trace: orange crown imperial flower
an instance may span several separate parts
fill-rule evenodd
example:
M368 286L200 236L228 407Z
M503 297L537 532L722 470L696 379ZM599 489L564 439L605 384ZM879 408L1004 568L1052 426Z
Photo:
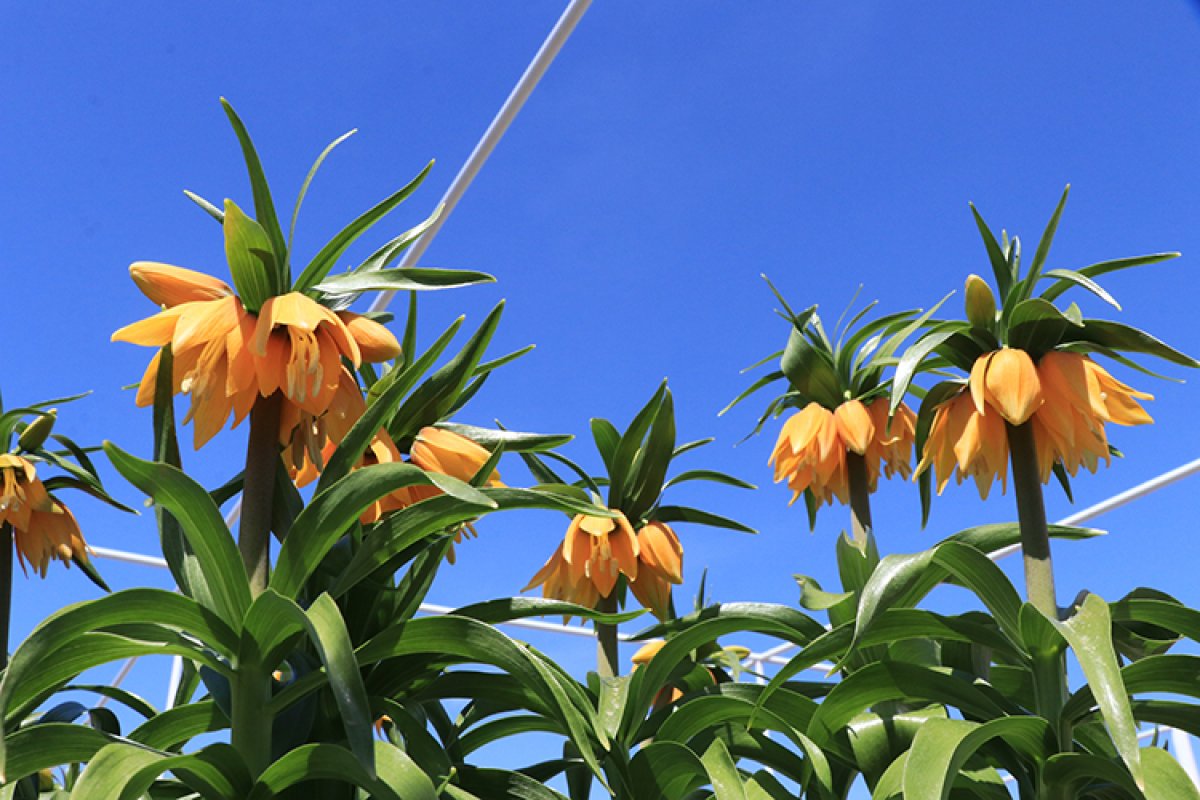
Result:
M453 431L427 426L419 431L410 450L410 462L428 472L435 472L464 481L471 481L492 455L478 443ZM385 496L366 509L360 517L362 524L373 524L385 515L443 493L438 487L423 484L404 487ZM400 451L386 431L380 429L355 468L360 468L381 463L401 463L403 459ZM322 464L326 462L336 447L335 441L330 438L317 458L313 458L304 450L301 466L292 465L292 480L301 488L317 479ZM455 543L461 543L463 535L475 535L474 527L469 522L456 530ZM498 470L493 470L484 485L496 488L504 487ZM453 545L447 555L450 564L455 562Z
M651 521L636 532L622 512L611 509L618 516L611 518L577 515L569 525L564 541L522 591L542 586L543 596L594 608L600 599L611 596L621 575L626 578L630 589L641 604L663 619L669 612L672 585L682 584L683 549L678 537L666 523Z
M846 453L851 452L865 457L870 491L876 490L881 470L888 478L898 472L906 478L911 470L911 456L915 430L915 415L904 403L897 409L889 425L886 399L881 397L864 403L857 399L845 401L833 412L813 401L785 422L768 463L774 465L774 480L779 482L785 479L793 492L792 503L807 490L811 490L818 505L833 502L834 497L844 504L849 502L849 484L846 466Z
M11 525L17 554L23 569L28 564L44 578L51 559L57 559L68 565L74 560L84 564L88 563L87 547L75 518L68 508L49 493L37 475L34 465L24 458L13 454L0 454L0 525Z
M350 312L335 313L299 291L268 298L257 314L251 313L223 282L202 273L167 265L139 262L130 269L136 283L150 299L166 308L158 314L114 332L112 340L160 348L170 343L174 360L173 391L190 393L192 403L185 420L195 420L194 445L198 449L221 429L232 412L235 428L249 413L257 400L279 391L294 408L285 410L280 442L288 443L303 413L315 419L332 410L344 418L351 416L362 399L352 374L343 367L343 360L356 367L365 360L384 360L399 354L399 343L382 325ZM160 356L156 354L145 372L137 396L138 406L153 404ZM349 396L359 394L357 403Z
M1024 351L1007 348L978 357L972 370L968 390L954 396L937 408L917 474L933 467L940 495L953 473L959 483L966 477L974 477L981 497L986 498L996 476L1006 491L1008 448L1006 423L1016 425L1032 423L1040 481L1048 482L1057 462L1073 477L1081 465L1094 473L1100 461L1112 462L1104 426L1108 422L1126 426L1148 424L1153 421L1135 398L1154 399L1151 395L1136 390L1114 378L1088 356L1068 351L1049 351L1035 364Z

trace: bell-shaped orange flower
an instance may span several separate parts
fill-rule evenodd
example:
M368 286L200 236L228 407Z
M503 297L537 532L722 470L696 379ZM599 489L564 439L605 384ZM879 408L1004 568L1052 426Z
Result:
M543 596L595 608L600 599L611 595L620 577L624 576L631 591L640 603L661 619L669 615L672 586L682 583L683 548L676 534L667 524L656 521L647 522L636 533L623 513L613 508L616 518L607 518L578 515L571 522L564 541L522 591L541 585Z
M962 392L938 408L925 447L923 457L916 470L917 475L932 467L935 473L938 495L942 492L953 475L959 484L967 477L974 478L981 497L986 498L997 475L1006 489L1008 457L1008 448L1005 424L998 412L979 414L969 392Z
M683 583L682 566L683 548L673 530L665 523L653 521L641 527L637 534L638 550L638 571L636 577L629 581L629 588L641 604L661 619L666 619L670 608L671 586Z
M299 426L306 448L319 453L320 441L308 433L312 422L333 410L341 418L351 418L362 404L360 391L351 373L343 367L343 358L355 367L365 360L383 359L399 353L399 344L381 325L349 312L337 314L297 291L268 299L257 314L249 313L227 285L211 276L169 265L140 262L130 267L136 283L155 303L167 307L158 314L118 330L111 339L152 347L171 345L174 359L173 392L191 394L191 406L184 421L194 421L194 445L197 449L218 433L232 413L235 427L247 416L257 400L279 391L286 400L280 434L281 443L288 444ZM137 396L138 406L153 404L159 361L157 354L146 369Z
M27 564L44 578L51 559L57 559L68 565L74 560L84 563L89 562L87 547L74 516L66 506L48 493L31 462L15 454L0 454L0 525L11 525L17 556L24 570Z
M877 398L866 403L856 399L847 401L831 412L814 401L785 422L768 463L773 464L775 482L787 479L788 487L793 491L792 504L807 490L811 490L818 505L832 503L835 498L844 504L849 502L849 485L846 464L847 451L862 455L866 461L871 490L876 489L881 467L888 477L898 471L907 476L910 469L915 417L906 405L898 408L889 425L886 398Z

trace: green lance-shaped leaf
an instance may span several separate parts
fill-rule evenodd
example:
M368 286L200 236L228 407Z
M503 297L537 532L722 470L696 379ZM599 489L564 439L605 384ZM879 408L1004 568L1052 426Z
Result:
M470 270L459 270L439 268L422 268L413 267L387 269L368 272L352 273L331 277L312 287L313 290L331 294L360 293L370 291L427 291L461 287L495 282L495 277L487 273Z
M28 775L65 764L90 761L98 751L114 741L113 737L91 727L72 724L47 722L27 726L8 735L6 742L7 757L5 775L10 784Z
M395 490L411 485L431 483L466 506L475 506L480 512L497 507L495 502L468 484L446 476L433 476L410 464L394 463L373 465L353 472L318 494L296 518L288 537L280 548L275 571L269 585L282 596L294 599L326 554L368 506Z
M1107 603L1095 595L1089 595L1073 616L1065 622L1047 618L1070 645L1094 694L1114 744L1138 786L1144 788L1145 782L1140 757L1136 726L1112 641L1112 625Z
M296 281L295 291L303 291L317 287L326 277L337 261L358 238L410 196L426 177L433 165L432 160L417 176L400 189L359 216L331 239L314 257ZM346 291L343 289L334 289L332 293Z
M623 510L631 499L629 488L626 484L630 481L638 452L642 447L647 432L655 418L667 389L665 380L643 408L638 411L627 430L622 434L613 457L613 465L609 472L610 483L608 499L608 507Z
M844 401L843 388L831 359L830 354L812 344L801 330L793 328L780 361L780 368L792 386L806 398L815 401L828 408L835 408Z
M398 441L414 434L422 427L440 421L454 405L459 395L470 380L497 328L505 305L502 301L494 307L459 353L416 388L400 407L387 427L394 440Z
M1149 334L1136 328L1112 321L1093 319L1085 319L1081 329L1072 331L1070 339L1074 341L1090 342L1113 350L1146 354L1186 367L1199 367L1200 363L1195 359L1173 348Z
M364 769L374 777L375 772L374 755L371 732L372 716L360 670L354 655L351 638L338 606L328 594L322 593L306 612L309 633L325 667L351 749Z
M1058 750L1051 723L1036 717L1007 717L981 723L950 719L931 719L920 727L913 741L905 769L903 785L905 797L932 800L948 800L957 778L971 757L982 747L994 739L1000 739L1017 753L1025 763L1041 764Z
M211 745L194 754L178 755L157 752L138 746L122 743L106 746L91 762L70 796L76 800L130 800L143 797L163 772L171 771L182 784L208 798L223 800L240 800L250 788L250 775L236 750L224 743Z
M392 560L423 539L479 516L490 509L465 503L446 495L428 499L389 515L371 529L352 558L330 590L335 597L340 596L379 569L392 564ZM494 502L499 509L541 509L561 511L571 515L585 513L608 517L612 513L570 496L543 489L484 488L480 491Z
M255 214L268 237L269 251L273 253L277 265L281 266L286 263L287 247L276 213L272 197L261 162L246 127L231 105L225 98L221 98L221 103L238 139L242 150L250 181L255 205ZM284 274L275 281L281 288L291 284Z
M673 399L668 388L664 392L643 447L639 451L633 464L630 501L624 510L636 520L654 505L663 489L666 474L669 468L676 441L676 432Z
M1141 256L1117 259L1097 263L1072 271L1064 270L1060 272L1072 272L1077 276L1092 279L1099 275L1130 268L1157 263L1180 257L1180 252L1165 252ZM1072 278L1055 274L1059 279L1040 295L1048 301L1053 301L1073 285L1085 285ZM1042 277L1050 277L1052 273L1048 272ZM1050 272L1057 273L1061 271L1055 270Z
M287 236L286 247L287 259L290 267L291 254L295 231L300 211L310 185L316 174L326 158L336 147L351 136L357 133L357 129L353 129L334 140L322 150L312 165L303 182L297 196ZM294 287L296 291L304 291L304 277L303 274Z
M982 238L993 270L1000 296L1006 298L1017 277L1013 266L1006 257L1000 245L973 203L969 205Z
M1145 796L1141 788L1133 780L1128 772L1117 762L1101 756L1085 753L1070 752L1053 755L1047 762L1043 775L1043 784L1055 787L1067 797L1077 797L1079 791L1094 782L1113 785L1126 793L1130 797L1139 799Z
M131 731L128 736L128 740L161 750L174 749L196 737L230 727L228 718L211 699L173 707L154 716Z
M605 613L575 604L546 598L528 597L512 597L477 603L462 607L452 612L456 616L467 617L493 625L532 617L557 616L568 616L591 620L614 625L628 622L646 613L645 609L639 609L617 613Z
M357 650L359 664L365 666L388 658L417 653L436 653L444 657L467 659L496 666L534 692L543 706L540 710L563 724L568 734L581 748L581 755L597 776L602 772L595 756L593 742L598 740L603 747L607 744L606 737L597 720L583 713L589 702L576 682L558 679L552 671L528 650L492 627L471 619L443 616L412 619L383 631Z
M431 780L404 751L388 743L374 742L374 753L378 776L373 776L366 771L349 751L337 745L322 743L304 745L286 754L267 768L245 800L269 800L288 788L313 780L331 780L354 785L368 792L370 797L380 800L438 800L438 794Z
M238 630L251 601L248 579L235 543L218 509L206 491L180 470L167 464L154 463L138 459L110 442L104 442L104 449L116 469L127 479L165 509L175 518L195 555L211 596L212 608L232 629Z
M1148 800L1200 800L1200 791L1189 775L1171 753L1163 749L1151 747L1142 749L1141 757L1145 778L1145 794Z
M268 235L256 221L245 214L232 200L226 199L223 226L226 257L237 293L247 311L256 314L266 300L285 291L276 274L275 260Z
M701 761L705 768L716 800L747 800L742 778L732 757L722 740L714 739L712 743L701 757Z
M503 446L505 452L519 453L524 452L542 452L563 446L575 438L569 434L546 434L494 429L458 423L442 422L436 426L448 430L470 439L490 451L494 451L497 446Z
M637 751L630 765L630 771L638 800L660 800L664 798L686 797L707 782L707 769L696 753L684 745L674 742L659 742L655 741Z

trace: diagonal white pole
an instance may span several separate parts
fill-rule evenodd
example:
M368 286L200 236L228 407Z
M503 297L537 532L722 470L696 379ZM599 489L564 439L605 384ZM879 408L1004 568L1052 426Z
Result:
M572 0L543 43L443 196L441 201L442 213L426 232L420 236L406 252L398 266L402 268L414 267L430 245L525 103L567 40L593 0ZM394 290L379 293L369 309L373 312L386 310L395 294ZM240 497L225 518L226 525L231 529L240 516L242 501Z
M572 0L542 45L442 198L442 213L436 221L408 250L399 264L401 268L415 266L447 220L457 204L529 97L571 34L591 3L591 0ZM386 309L395 294L394 290L380 293L369 309L374 312Z

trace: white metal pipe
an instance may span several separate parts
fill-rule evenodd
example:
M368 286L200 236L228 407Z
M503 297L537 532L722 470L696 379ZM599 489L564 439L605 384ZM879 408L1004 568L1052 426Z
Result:
M89 546L88 550L91 555L101 558L139 565L163 568L167 568L168 564L163 558L98 546Z
M164 710L174 707L174 700L180 684L182 680L183 670L183 660L181 656L176 655L172 659L171 669L168 682L168 686L165 701L163 706Z
M447 189L441 201L442 211L438 218L408 249L398 265L402 268L413 267L428 248L527 100L590 5L592 0L572 0L559 19L491 123ZM386 291L379 294L370 307L371 313L386 310L396 291ZM242 501L240 496L225 519L230 530L240 516Z
M1076 526L1095 518L1199 472L1200 472L1200 458L1169 471L1062 519L1057 524L1071 526ZM991 559L996 560L1020 551L1020 545L1013 545L991 553Z
M1196 758L1190 735L1183 731L1176 729L1171 729L1171 742L1174 749L1176 758L1195 785L1200 789L1200 772L1197 768Z
M447 220L457 204L529 97L563 46L590 5L592 0L572 0L557 22L461 169L451 183L441 201L442 213L429 229L415 241L406 252L399 265L403 268L415 266ZM372 312L385 310L396 292L389 291L380 293L370 308Z

